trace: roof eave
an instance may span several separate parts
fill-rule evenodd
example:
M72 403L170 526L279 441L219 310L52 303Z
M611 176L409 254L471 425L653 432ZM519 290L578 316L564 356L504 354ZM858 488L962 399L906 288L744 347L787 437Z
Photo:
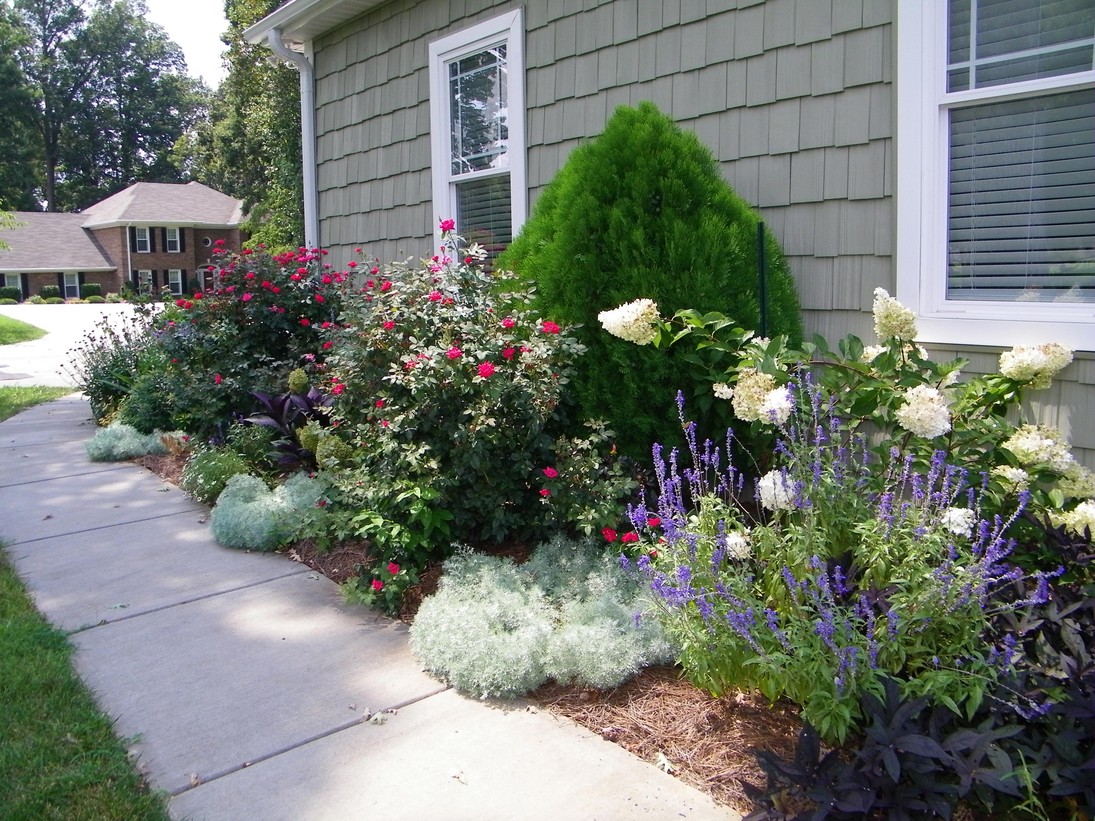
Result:
M383 4L389 0L292 0L243 31L243 38L251 44L261 44L266 42L270 33L279 29L284 45L299 51L304 44L342 24Z

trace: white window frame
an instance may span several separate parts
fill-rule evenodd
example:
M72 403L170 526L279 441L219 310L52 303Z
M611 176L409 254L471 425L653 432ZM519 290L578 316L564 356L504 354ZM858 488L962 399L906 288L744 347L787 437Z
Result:
M946 299L946 270L948 162L948 109L957 105L1019 98L1095 87L1095 71L949 93L946 89L947 43L947 0L899 0L897 12L897 81L896 88L897 134L895 249L898 299L918 315L919 340L928 343L1008 346L1055 341L1083 351L1095 351L1095 303L1078 304L950 300Z
M180 233L181 229L177 228L167 227L165 230L166 234L165 251L169 253L181 253Z
M137 272L137 290L139 295L148 295L152 293L153 287L152 269L139 269Z
M134 244L136 253L150 253L151 249L150 230L148 227L135 227L135 237Z
M23 295L22 286L22 279L20 274L16 273L5 273L3 276L3 287L10 288L16 288L20 291L21 299Z
M63 272L63 282L62 297L67 300L71 298L76 299L80 298L80 291L79 274L76 272Z
M524 77L525 73L523 14L520 8L442 38L429 45L432 176L433 207L435 212L434 231L439 237L438 220L456 217L456 196L452 168L450 133L451 121L447 63L501 43L506 43L508 130L507 154L511 193L511 233L515 238L527 218L526 121Z
M183 295L183 277L181 269L167 269L167 284L172 295L179 296Z

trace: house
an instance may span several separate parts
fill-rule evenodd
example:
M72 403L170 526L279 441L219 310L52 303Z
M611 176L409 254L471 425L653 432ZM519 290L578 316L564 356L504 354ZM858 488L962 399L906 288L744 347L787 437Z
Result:
M833 341L851 332L870 339L872 291L883 286L918 314L921 341L939 357L966 356L974 371L994 372L1001 349L1055 340L1076 349L1076 358L1050 389L1033 394L1030 415L1064 430L1087 465L1095 467L1095 10L1090 0L1030 0L971 4L964 0L292 0L244 32L250 43L265 43L301 68L308 238L345 262L356 245L391 260L429 250L440 217L454 217L462 233L486 234L502 244L518 230L541 191L580 141L597 135L616 106L651 100L716 153L728 183L759 209L782 245L800 290L807 328Z
M43 285L57 285L64 298L78 298L85 283L99 283L102 293L118 293L126 282L137 292L150 293L167 287L175 294L188 293L199 287L214 246L219 242L233 249L241 246L242 202L196 182L184 184L137 183L77 214L62 213L16 212L17 227L0 233L9 248L0 252L0 285L18 288L24 297L39 293Z

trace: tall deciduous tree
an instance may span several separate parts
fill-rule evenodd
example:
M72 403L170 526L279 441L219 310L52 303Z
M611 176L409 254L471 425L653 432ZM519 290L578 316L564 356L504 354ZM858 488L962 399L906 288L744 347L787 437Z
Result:
M176 181L180 176L168 159L172 147L191 125L203 101L203 86L185 76L185 62L180 51L159 26L148 22L144 0L96 0L88 15L85 0L14 0L14 9L24 35L15 55L34 100L29 115L34 124L41 161L42 197L48 210L83 208L135 181Z
M0 4L0 110L5 112L4 128L0 128L0 207L25 211L38 209L36 191L40 190L40 158L33 114L34 101L21 66L16 58L16 51L24 46L27 36L11 10Z
M266 47L249 45L242 37L243 30L280 6L279 0L225 0L225 13L231 27L226 35L228 73L212 100L209 116L197 129L181 154L192 156L192 173L207 183L243 200L252 218L248 227L254 241L274 246L296 245L303 240L303 185L301 152L299 76L296 69L274 58Z

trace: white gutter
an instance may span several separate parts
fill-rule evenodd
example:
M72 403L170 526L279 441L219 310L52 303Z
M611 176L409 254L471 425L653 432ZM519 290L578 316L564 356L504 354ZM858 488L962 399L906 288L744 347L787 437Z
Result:
M317 203L318 197L318 186L316 162L316 140L314 96L314 67L307 56L291 50L283 44L281 29L274 27L267 34L267 44L274 53L297 66L300 75L301 119L305 245L310 248L319 247L319 229Z

